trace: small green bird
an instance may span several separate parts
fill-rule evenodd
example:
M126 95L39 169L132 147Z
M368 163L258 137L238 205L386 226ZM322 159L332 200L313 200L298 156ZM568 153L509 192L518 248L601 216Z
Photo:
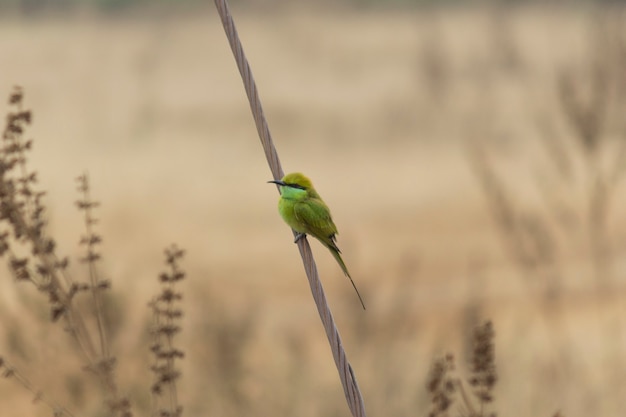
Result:
M331 217L330 211L314 188L310 179L304 175L296 172L285 175L280 181L273 180L267 182L279 185L281 195L278 205L280 215L291 228L298 233L294 242L295 243L308 233L316 238L329 249L341 267L344 273L350 280L364 309L365 305L357 288L349 273L336 244L337 229Z

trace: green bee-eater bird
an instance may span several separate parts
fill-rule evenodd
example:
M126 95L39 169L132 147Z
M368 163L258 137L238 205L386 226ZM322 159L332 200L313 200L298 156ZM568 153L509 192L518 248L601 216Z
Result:
M297 234L294 244L306 234L312 235L328 248L333 255L345 274L350 280L364 309L365 305L357 288L349 273L336 244L337 229L331 217L330 210L316 191L310 179L304 175L296 172L285 175L280 181L273 180L267 182L277 184L281 194L278 205L279 213L284 220Z

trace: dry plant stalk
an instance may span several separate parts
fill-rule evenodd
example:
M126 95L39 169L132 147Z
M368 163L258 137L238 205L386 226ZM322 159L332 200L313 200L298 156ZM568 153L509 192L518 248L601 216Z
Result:
M595 60L590 69L588 98L584 100L579 81L575 79L574 75L570 69L562 69L558 79L558 84L562 109L576 135L585 154L592 158L594 157L601 145L606 114L608 106L609 91L605 66Z
M352 369L349 363L337 328L328 305L309 244L306 238L298 240L298 246L316 305L327 335L343 387L345 397L353 417L365 417L365 411L362 396ZM283 178L283 172L263 111L257 88L240 40L226 0L215 0L216 7L220 15L223 26L241 75L260 139L269 165L275 180Z
M495 363L495 345L493 341L495 334L492 323L488 321L475 329L473 337L473 349L471 357L471 367L470 365L471 376L468 383L473 387L473 393L481 405L481 410L485 404L487 404L493 401L493 390L497 381L497 377Z
M427 417L445 417L449 415L449 411L455 402L457 393L460 397L460 402L458 406L461 410L460 415L470 417L496 417L496 413L487 411L488 405L494 401L493 393L497 380L497 376L495 364L495 345L494 341L495 335L491 321L487 321L475 329L473 335L473 346L470 358L470 375L467 382L472 389L474 400L468 395L464 380L455 375L456 368L453 354L448 354L434 362L427 383L427 390L431 398L431 409Z
M0 255L7 259L11 273L19 281L29 282L47 296L50 305L52 322L63 319L66 331L71 335L86 365L85 369L95 375L100 384L112 416L131 417L129 400L119 395L115 377L115 358L110 355L103 320L102 292L110 287L110 281L100 279L95 263L101 258L96 249L102 238L93 231L95 221L92 210L99 204L91 200L89 193L89 183L86 175L79 177L79 189L83 198L76 203L84 213L86 233L79 242L86 247L86 254L81 260L89 268L89 283L82 283L74 280L67 269L69 262L68 257L61 257L57 254L55 241L46 231L47 221L42 198L45 193L36 189L37 173L30 170L27 164L27 153L32 149L32 140L23 140L25 128L32 120L32 111L23 109L23 90L17 86L10 95L9 103L15 110L8 113L0 150L0 225L5 228L0 234ZM78 309L74 296L84 292L91 292L97 326L97 337L93 336L85 322L85 312ZM24 255L25 250L31 253Z
M185 278L185 273L179 268L179 262L184 255L184 251L173 245L165 250L166 264L169 270L160 274L159 279L162 289L161 293L151 301L149 305L153 313L154 322L152 330L153 342L151 349L154 356L151 369L155 376L155 381L152 386L152 415L156 417L182 417L183 408L179 404L176 383L181 373L175 366L175 360L184 358L184 352L175 346L174 339L181 329L178 323L182 319L183 313L179 306L182 299L182 294L176 290L179 282Z
M532 276L538 273L541 267L556 265L556 250L554 240L549 230L541 218L530 213L523 213L516 206L514 200L488 160L485 149L477 144L469 148L469 157L474 171L484 190L485 194L489 201L489 207L506 244L509 252L525 276Z
M594 22L589 51L581 62L561 68L555 81L560 111L571 133L561 140L548 117L544 115L538 120L541 133L541 145L547 161L541 173L534 178L545 207L529 209L515 195L513 188L503 182L483 146L477 145L470 149L469 155L475 172L482 185L495 221L503 238L507 250L525 278L540 277L547 285L544 299L554 302L561 292L561 285L566 278L562 273L567 266L560 255L570 249L566 246L572 241L572 249L578 250L579 236L584 236L597 293L602 295L611 279L612 246L609 223L612 203L617 191L617 184L626 170L626 123L624 123L623 110L626 103L626 78L624 70L626 43L622 22L602 13ZM584 195L582 206L577 194L582 187ZM583 163L578 166L576 156L580 156ZM577 168L581 169L582 176L577 175Z
M532 282L540 283L543 287L542 297L534 300L537 302L542 301L540 309L557 303L562 295L560 290L564 279L562 257L560 250L558 236L548 217L538 210L532 210L519 205L514 193L500 177L499 173L494 164L488 157L486 149L480 144L473 144L468 150L468 154L474 173L481 185L495 224L502 239L505 249L519 271L521 276L532 289ZM556 201L554 194L545 191L544 196L549 195L555 198L555 202L546 197L546 205L557 212L552 214L557 218L559 214L566 213L560 201Z
M35 387L35 385L21 372L4 358L0 356L0 373L2 377L7 379L11 378L28 391L32 393L33 397L33 403L41 403L46 405L52 412L54 417L74 417L74 415L65 408L46 396L43 391Z
M431 409L427 417L443 417L448 415L448 411L454 402L454 396L457 390L458 380L450 375L455 368L453 355L447 354L445 357L436 359L432 366L428 380L427 386L427 390L431 398Z
M562 113L569 124L573 133L572 139L580 144L579 148L586 162L587 187L587 221L589 244L599 291L606 290L605 284L611 277L610 270L611 250L607 224L609 215L610 203L615 193L615 187L623 173L624 160L626 156L626 131L619 132L621 142L609 170L603 168L602 153L611 144L608 140L613 119L617 119L619 128L625 129L623 122L623 105L626 101L626 80L623 69L623 53L625 42L622 31L622 24L614 21L612 16L601 14L593 23L593 35L590 41L590 50L580 70L573 66L562 68L558 76L557 83Z

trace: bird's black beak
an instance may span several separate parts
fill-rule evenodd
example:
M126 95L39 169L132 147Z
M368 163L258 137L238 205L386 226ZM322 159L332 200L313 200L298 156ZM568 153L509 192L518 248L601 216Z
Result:
M273 183L281 186L285 186L286 184L285 182L278 180L271 180L267 182L269 183Z

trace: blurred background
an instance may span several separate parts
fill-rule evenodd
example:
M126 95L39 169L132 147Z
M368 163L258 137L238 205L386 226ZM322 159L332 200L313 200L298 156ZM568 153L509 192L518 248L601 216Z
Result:
M623 1L453 1L365 0L321 1L232 1L233 14L259 88L269 125L285 171L306 172L331 208L339 229L338 244L369 309L362 312L356 295L327 250L312 241L321 277L370 415L425 416L432 407L426 383L434 359L453 352L461 379L468 376L472 329L485 320L493 321L498 379L489 409L505 416L616 416L626 406L626 238L624 174L626 151L626 14ZM278 216L276 191L260 145L239 75L212 1L85 0L1 0L0 9L0 108L14 85L24 87L26 107L33 110L31 167L37 170L59 252L77 260L83 224L76 207L76 177L88 171L94 197L100 201L98 230L104 239L100 268L114 285L110 297L111 347L117 358L120 389L130 397L135 415L150 414L149 328L151 316L146 304L158 291L157 274L163 270L163 249L173 242L185 249L184 317L178 346L185 351L178 394L187 416L283 415L348 416L349 412L291 233ZM12 361L38 388L79 415L102 415L96 389L60 324L50 324L47 302L31 285L19 283L3 268L0 295L0 355ZM52 413L12 380L0 380L0 408L16 415L48 416ZM70 268L79 276L83 267L74 260ZM467 415L457 404L449 415Z

